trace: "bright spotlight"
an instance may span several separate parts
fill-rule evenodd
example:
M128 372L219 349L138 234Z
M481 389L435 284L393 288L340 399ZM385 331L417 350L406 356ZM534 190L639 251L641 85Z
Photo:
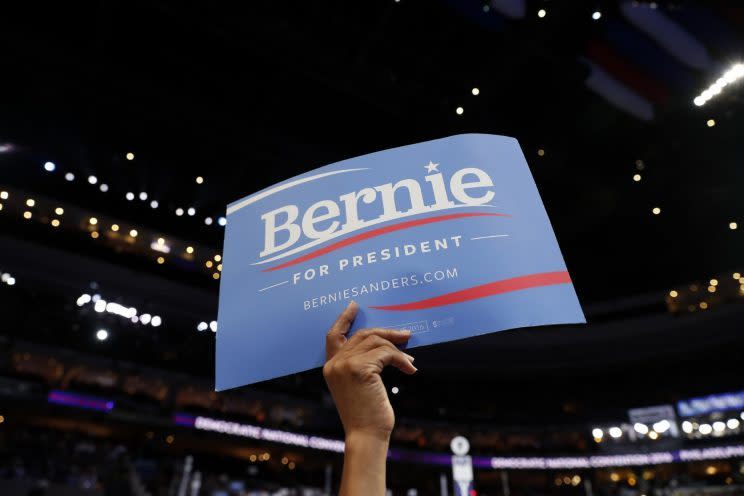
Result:
M634 426L634 430L638 433L643 435L648 434L649 430L648 426L642 423L635 423Z
M712 84L693 99L693 103L698 107L702 106L715 96L721 93L724 88L744 77L744 64L738 63L733 65L720 77Z
M218 220L218 224L221 226L225 226L227 222L227 219L224 217L219 217Z
M159 204L158 201L154 200L153 199L150 203L151 208L154 209L158 208Z
M194 216L196 212L195 208L193 207L189 207L187 211L187 214L190 216Z
M683 432L689 434L693 432L693 424L689 421L684 421L682 424L682 428Z
M546 10L544 9L540 9L537 14L539 18L544 18L546 15Z
M197 330L200 331L206 331L208 328L209 327L207 323L203 321L197 325Z
M659 433L663 433L670 429L671 425L669 421L665 419L660 421L653 424L653 430Z
M73 181L75 179L75 175L73 173L69 172L68 171L65 175L65 180L67 180L69 182Z
M618 427L610 427L609 432L610 436L616 439L621 437L622 435L622 430Z
M13 277L12 276L8 277L6 281L5 281L8 286L12 286L15 285L16 281L17 280Z
M726 425L725 423L720 421L717 421L713 423L712 427L715 432L722 432L726 429Z
M206 217L204 221L205 224L207 225L211 225L213 223L213 219L210 217Z
M711 425L707 424L701 424L699 427L699 432L704 435L707 435L711 433L713 429L712 429Z
M217 330L217 323L216 321L212 321L209 323L209 327L212 332L216 332Z
M99 186L100 191L105 193L106 192L110 189L109 188L107 184L103 183Z
M139 198L142 202L143 201L147 200L148 196L146 192L140 192L139 194Z
M184 214L184 210L180 207L175 210L175 214L178 216L182 216Z
M195 180L197 184L202 184L204 181L203 177L201 176L197 176Z
M126 152L126 159L130 161L134 159L134 154L132 152L128 152L127 154Z
M103 341L107 339L109 335L108 331L104 329L99 329L96 334L96 338L100 341Z
M594 428L592 431L592 434L595 439L600 439L603 437L604 433L602 429L598 428Z
M391 388L391 393L395 395L399 393L399 388L396 386L395 386Z
M92 175L90 175L89 177L88 175L88 180L89 184L93 185L97 183L98 180L96 176Z
M463 107L457 107L456 109L456 113L457 115L461 115L465 112L464 111Z
M49 172L53 172L56 168L56 166L53 162L49 161L47 161L44 165L44 169Z
M127 192L125 196L128 201L130 201L134 200L135 196L133 192Z
M738 428L740 426L740 422L737 418L732 418L727 421L726 425L729 429L733 430Z
M140 322L145 325L149 324L151 321L152 317L150 314L146 313L140 316Z
M162 318L156 315L154 316L153 316L151 320L151 324L153 327L157 327L161 325L162 323Z
M600 19L602 15L600 11L595 11L594 13L593 11L592 18L594 20L598 20Z
M472 95L476 96L479 95L479 88L475 87L471 90Z

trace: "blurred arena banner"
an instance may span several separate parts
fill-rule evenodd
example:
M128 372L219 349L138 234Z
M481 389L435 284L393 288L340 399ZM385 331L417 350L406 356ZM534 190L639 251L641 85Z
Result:
M325 331L351 299L361 306L352 330L372 326L412 330L411 347L434 344L503 330L532 326L586 322L543 204L517 139L502 136L466 134L378 152L322 167L263 190L229 205L219 304L219 333L217 337L216 388L221 390L306 370L323 364Z

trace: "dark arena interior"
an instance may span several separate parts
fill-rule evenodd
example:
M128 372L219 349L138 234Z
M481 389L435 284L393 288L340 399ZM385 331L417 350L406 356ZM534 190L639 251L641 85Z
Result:
M463 133L498 134L518 138L544 203L589 324L517 329L416 349L416 375L386 369L382 376L397 417L388 455L388 495L453 495L450 441L457 435L470 440L474 495L694 496L744 494L744 112L744 5L722 1L375 0L366 2L206 2L85 0L78 2L5 2L0 20L4 67L0 88L0 495L130 495L141 496L338 495L344 432L319 368L222 392L214 392L215 341L227 204L311 169L375 151ZM277 332L251 321L250 333Z

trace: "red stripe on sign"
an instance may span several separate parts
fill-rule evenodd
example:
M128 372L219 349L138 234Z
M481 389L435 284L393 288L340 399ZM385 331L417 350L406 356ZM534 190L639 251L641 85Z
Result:
M277 270L304 262L350 245L375 237L392 232L403 230L422 225L456 219L470 217L490 216L507 217L511 216L507 214L497 213L472 212L468 213L449 214L433 217L402 222L358 234L332 244L291 260L270 268L264 269L263 272L268 272Z
M418 310L448 305L515 291L531 288L571 283L571 278L567 271L559 271L527 275L493 282L423 300L403 304L384 306L371 306L372 309L392 311L401 311Z

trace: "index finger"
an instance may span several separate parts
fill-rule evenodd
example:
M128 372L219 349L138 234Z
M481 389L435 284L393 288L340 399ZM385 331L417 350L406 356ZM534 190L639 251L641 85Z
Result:
M331 327L326 336L326 361L330 360L341 348L346 341L346 336L351 326L358 311L358 305L352 300L340 315Z
M356 350L366 350L372 347L376 347L377 342L379 346L379 337L396 345L406 344L411 336L411 331L386 328L368 328L356 332L349 340L349 348Z

